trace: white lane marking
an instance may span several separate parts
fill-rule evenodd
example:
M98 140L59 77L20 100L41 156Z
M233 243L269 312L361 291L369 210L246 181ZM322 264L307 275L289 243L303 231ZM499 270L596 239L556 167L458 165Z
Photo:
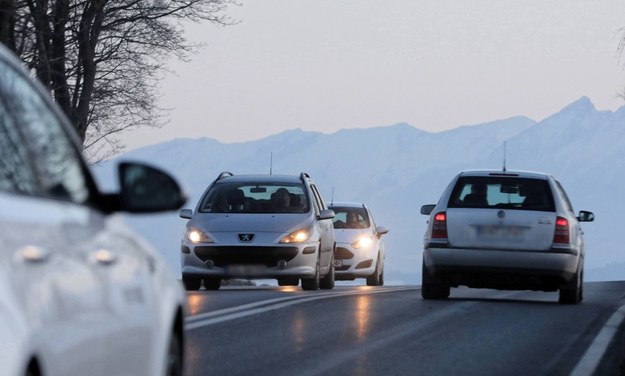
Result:
M622 305L618 310L614 312L584 354L571 373L570 376L589 376L593 374L607 349L611 341L617 332L619 327L625 318L625 305Z
M332 292L316 294L311 296L307 295L302 295L280 298L270 299L270 300L247 304L198 315L190 316L185 319L185 330L190 330L240 318L283 308L289 306L317 300L326 299L337 297L355 295L365 295L400 291L417 290L420 288L414 287L396 287L394 288L386 288L378 290L364 290L337 292Z

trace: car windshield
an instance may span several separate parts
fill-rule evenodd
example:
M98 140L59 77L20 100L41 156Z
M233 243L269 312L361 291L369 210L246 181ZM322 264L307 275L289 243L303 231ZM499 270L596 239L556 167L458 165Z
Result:
M201 201L198 212L211 213L305 213L309 211L308 199L303 184L291 183L255 183L218 183L214 185Z
M333 220L334 228L351 229L355 229L366 228L370 227L369 218L366 211L363 207L343 207L331 206L330 208L335 212L335 216Z
M551 190L547 181L540 179L505 177L461 177L456 184L452 193L448 204L448 208L502 208L524 210L549 211L555 211L554 203Z

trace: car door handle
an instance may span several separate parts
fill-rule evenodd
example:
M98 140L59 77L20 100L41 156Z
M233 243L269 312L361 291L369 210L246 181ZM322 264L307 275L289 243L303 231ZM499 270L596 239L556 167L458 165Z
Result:
M35 246L26 246L19 249L16 254L17 258L29 263L39 263L47 261L52 253L48 249Z
M104 249L101 249L96 251L91 254L91 260L95 263L103 265L109 265L114 264L117 260L117 258L115 254L108 250Z

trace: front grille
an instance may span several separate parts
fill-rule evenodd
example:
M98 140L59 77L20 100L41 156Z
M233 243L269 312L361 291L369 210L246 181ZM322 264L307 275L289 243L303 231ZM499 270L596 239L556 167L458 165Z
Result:
M354 257L354 255L351 251L346 248L342 247L337 247L335 253L335 259L350 259Z
M275 266L279 260L291 261L298 253L298 247L292 247L253 246L199 246L194 248L194 253L203 261L212 260L216 266L221 267L234 264L245 264L249 265L256 264L263 264L269 267Z

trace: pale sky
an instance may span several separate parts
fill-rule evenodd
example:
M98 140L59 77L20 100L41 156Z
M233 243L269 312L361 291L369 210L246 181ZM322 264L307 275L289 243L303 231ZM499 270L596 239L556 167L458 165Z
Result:
M188 40L207 44L187 63L171 60L169 66L178 76L169 75L162 81L160 106L171 109L168 126L157 130L135 130L121 137L129 149L182 137L209 137L227 143L254 140L294 128L330 133L347 128L366 128L406 122L418 128L434 132L521 115L540 121L582 96L588 96L599 110L613 110L625 104L617 95L625 86L624 58L619 62L617 47L625 21L625 2L618 0L238 0L242 5L228 12L239 24L221 28L208 24L193 24L186 27Z

